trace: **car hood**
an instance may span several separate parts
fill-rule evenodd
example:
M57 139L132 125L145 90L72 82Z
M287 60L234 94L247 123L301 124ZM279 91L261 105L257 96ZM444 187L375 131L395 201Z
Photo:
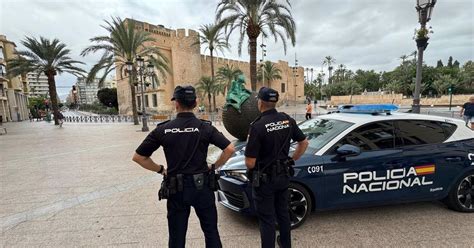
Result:
M221 170L244 170L246 169L245 162L245 157L242 153L242 155L236 155L229 159L226 164L221 167Z

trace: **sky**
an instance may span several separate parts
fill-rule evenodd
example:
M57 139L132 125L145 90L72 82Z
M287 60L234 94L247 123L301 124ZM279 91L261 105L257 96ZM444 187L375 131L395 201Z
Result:
M415 28L419 27L418 15L415 9L416 0L292 0L292 14L296 22L296 47L289 46L285 54L281 41L275 43L273 39L263 40L267 47L267 60L287 60L294 66L295 54L300 66L313 68L317 71L328 69L322 67L323 58L329 55L335 58L336 66L343 63L348 69L355 70L359 69L381 71L393 70L400 62L400 56L410 54L417 49L413 37ZM15 42L20 50L24 48L20 42L26 36L57 38L66 44L72 51L73 58L85 62L83 68L87 70L99 59L99 54L83 57L79 56L80 52L89 45L89 38L108 33L100 26L111 17L132 18L154 24L161 24L170 29L184 28L197 30L200 25L214 22L218 0L0 0L0 34L6 35L8 39ZM425 62L430 65L435 65L437 60L442 59L445 64L450 55L462 64L474 58L474 0L438 0L433 12L432 19L428 24L434 30L424 55ZM237 52L237 33L231 35L231 50L225 52L224 57L248 61L249 57L244 46L241 57ZM59 95L65 95L76 80L74 76L63 74L56 79Z

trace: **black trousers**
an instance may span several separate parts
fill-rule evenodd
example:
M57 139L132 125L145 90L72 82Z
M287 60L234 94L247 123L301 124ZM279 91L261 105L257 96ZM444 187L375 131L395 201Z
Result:
M167 201L169 237L169 248L185 248L186 235L191 206L193 207L199 219L202 231L204 232L206 247L209 248L218 248L222 247L217 226L217 212L215 202L215 194L208 186L204 186L202 190L197 190L192 179L193 178L183 177L184 184L183 191L175 194L171 195Z
M312 118L312 114L310 113L306 113L305 118L307 120Z
M264 248L275 247L275 223L278 222L280 235L280 239L282 247L287 248L291 248L291 233L290 220L288 208L288 194L289 178L285 175L275 177L271 182L265 183L260 182L260 187L253 188L253 197L259 221L261 241L261 247Z

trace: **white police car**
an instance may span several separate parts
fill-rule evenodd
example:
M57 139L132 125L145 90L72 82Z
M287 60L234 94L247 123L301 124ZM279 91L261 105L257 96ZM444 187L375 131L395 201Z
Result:
M312 211L347 208L420 201L442 200L453 210L465 212L474 212L474 132L465 126L463 121L451 118L394 112L397 108L392 105L367 105L363 106L341 106L339 112L320 116L298 124L309 140L309 148L295 166L295 176L291 178L289 208L293 228L301 225ZM247 180L242 147L241 151L227 162L220 170L221 177L219 181L218 201L227 208L243 213L254 214L251 188Z

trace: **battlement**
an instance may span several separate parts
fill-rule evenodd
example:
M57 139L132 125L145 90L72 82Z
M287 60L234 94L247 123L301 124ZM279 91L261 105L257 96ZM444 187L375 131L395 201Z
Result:
M229 59L227 58L218 57L214 56L214 60L216 64L222 64L239 65L248 65L249 63L245 61ZM201 61L204 62L208 60L210 60L210 56L208 55L201 55Z
M198 37L199 35L200 34L196 31L191 29L179 29L175 30L167 28L160 24L156 25L128 18L127 18L123 21L127 23L133 21L135 24L137 30L141 30L147 32L166 37L176 37L180 38L191 37Z

